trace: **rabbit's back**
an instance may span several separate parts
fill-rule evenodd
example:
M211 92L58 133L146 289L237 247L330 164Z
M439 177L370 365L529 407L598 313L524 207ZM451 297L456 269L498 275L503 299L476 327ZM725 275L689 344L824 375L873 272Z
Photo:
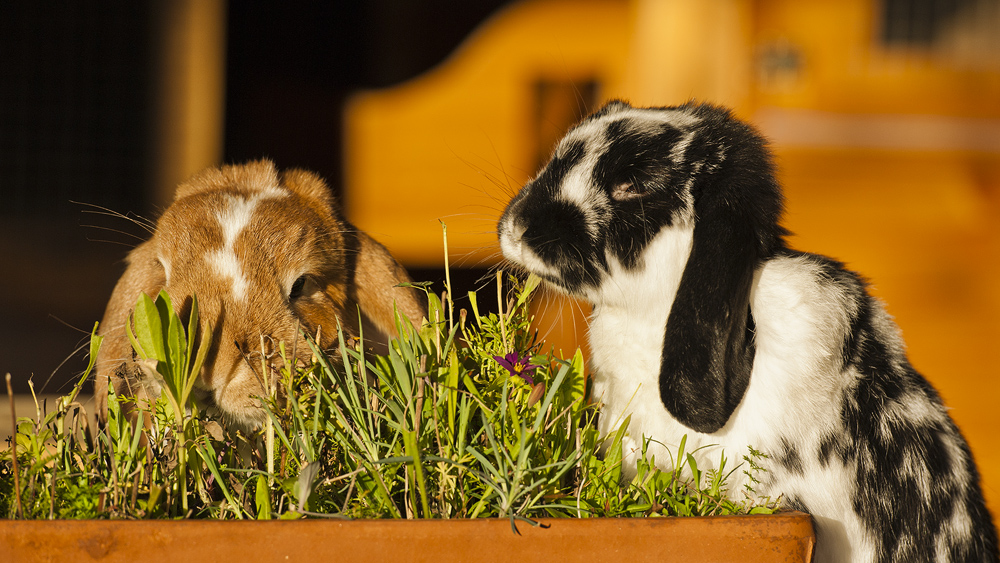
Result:
M996 561L997 537L979 485L979 477L967 444L947 413L936 391L908 361L898 328L879 300L870 295L863 280L834 260L811 254L788 252L763 266L753 300L757 327L757 357L753 376L765 381L752 381L745 398L752 406L761 383L783 389L786 419L767 426L778 431L769 437L773 475L769 488L786 495L787 505L811 512L820 522L820 553L836 552L841 559L847 552L854 561ZM784 382L767 381L767 366L790 366ZM753 409L753 416L768 418L767 411ZM833 548L850 536L850 545Z

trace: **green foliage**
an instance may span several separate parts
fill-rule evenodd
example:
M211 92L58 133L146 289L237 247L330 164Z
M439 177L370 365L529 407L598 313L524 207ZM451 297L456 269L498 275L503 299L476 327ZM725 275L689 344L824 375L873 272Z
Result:
M71 393L49 410L40 404L36 418L19 418L16 440L23 518L154 518L285 519L307 517L378 518L448 518L505 517L514 521L544 516L611 516L744 514L775 511L777 503L753 494L764 455L751 448L745 459L748 486L742 501L729 500L726 482L733 472L723 455L717 470L703 471L681 441L672 473L658 470L643 448L634 479L623 479L622 444L628 422L613 437L598 436L581 352L566 360L536 341L527 304L539 280L532 276L523 284L512 278L505 294L498 274L499 314L480 314L476 294L471 292L472 315L460 310L457 320L449 294L428 294L428 320L418 328L397 320L399 334L384 356L366 351L363 337L353 341L342 334L334 351L279 349L280 360L265 368L260 400L268 421L252 431L228 429L198 406L191 391L209 346L210 326L199 329L196 299L187 323L181 322L165 292L153 300L143 294L134 310L135 332L129 334L145 375L162 385L161 397L150 404L109 392L108 422L93 433L77 397L92 368L101 337L92 335L91 363ZM9 450L0 459L0 507L3 516L18 517ZM512 352L531 356L535 385L508 372L493 358Z

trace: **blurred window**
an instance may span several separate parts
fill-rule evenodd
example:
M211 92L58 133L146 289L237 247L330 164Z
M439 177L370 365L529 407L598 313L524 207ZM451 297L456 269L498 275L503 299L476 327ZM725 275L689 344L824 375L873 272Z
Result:
M882 0L882 38L883 42L890 45L931 46L948 24L963 7L976 3L976 0Z
M965 67L977 67L989 70L1000 68L1000 0L882 0L880 37L881 43L890 48L903 48L920 50L949 65Z

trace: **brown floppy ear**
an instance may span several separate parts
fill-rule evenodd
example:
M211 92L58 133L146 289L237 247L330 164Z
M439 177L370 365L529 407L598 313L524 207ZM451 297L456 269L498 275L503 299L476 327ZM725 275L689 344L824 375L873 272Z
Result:
M391 255L386 248L365 233L352 228L347 234L349 249L356 249L356 252L347 251L348 270L350 277L348 285L348 297L360 307L362 311L380 332L389 336L397 336L394 317L394 305L401 315L407 318L411 324L418 325L426 315L426 309L419 291L411 287L396 287L402 283L407 283L411 281L405 270Z
M385 247L349 223L342 215L336 200L324 180L314 173L300 169L289 169L281 173L281 183L314 205L314 210L328 216L339 228L344 238L346 268L348 277L347 288L346 322L349 327L355 324L354 304L359 307L367 319L379 332L388 337L397 336L393 305L413 324L418 324L426 314L426 308L419 292L413 288L395 286L411 281L405 270L391 255Z
M99 335L104 337L98 356L96 365L95 394L96 410L102 421L107 417L107 390L109 384L113 385L116 393L120 395L135 396L142 391L129 385L137 368L133 361L132 348L125 328L140 293L145 293L153 297L166 285L165 271L158 259L155 239L142 243L128 254L126 270L115 286L99 327Z

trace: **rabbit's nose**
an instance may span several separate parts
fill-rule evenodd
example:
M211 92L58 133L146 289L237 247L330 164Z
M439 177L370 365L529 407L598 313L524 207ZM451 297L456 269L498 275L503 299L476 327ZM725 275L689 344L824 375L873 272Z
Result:
M511 221L510 234L513 241L520 243L523 237L526 230L525 226L519 222Z
M509 258L516 260L520 258L523 250L523 236L525 231L525 227L519 223L511 220L506 228L501 230L499 240L502 252Z

